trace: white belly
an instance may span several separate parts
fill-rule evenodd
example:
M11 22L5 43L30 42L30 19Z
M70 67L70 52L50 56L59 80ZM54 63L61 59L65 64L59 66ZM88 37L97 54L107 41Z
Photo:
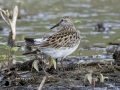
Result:
M62 47L58 49L49 48L45 47L43 48L39 48L41 51L50 56L54 58L64 58L75 51L77 48L79 44L79 43L73 47L69 47L71 48L67 47L68 48L63 47Z

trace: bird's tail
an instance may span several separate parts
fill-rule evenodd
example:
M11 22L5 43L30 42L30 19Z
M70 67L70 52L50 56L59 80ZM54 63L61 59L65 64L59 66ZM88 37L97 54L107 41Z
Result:
M24 38L27 46L36 46L41 44L45 42L47 40L45 39L41 39L29 38Z
M27 46L35 46L35 38L24 38Z

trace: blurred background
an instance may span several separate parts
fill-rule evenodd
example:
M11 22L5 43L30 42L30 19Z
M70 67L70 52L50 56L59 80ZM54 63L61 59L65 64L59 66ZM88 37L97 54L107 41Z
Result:
M81 32L81 42L79 48L70 56L77 56L82 55L80 56L85 56L102 55L103 53L107 53L106 49L111 47L108 44L108 42L111 42L117 37L120 37L120 0L0 0L0 8L5 9L12 10L15 5L19 5L19 17L17 21L16 31L17 33L16 41L17 45L23 45L25 44L24 39L24 37L28 37L41 38L41 37L50 35L56 32L60 29L60 27L50 30L50 26L51 27L59 21L61 17L66 16L66 15L71 17L74 21L78 20L82 21L82 24L79 23L75 24L76 28ZM9 32L9 28L5 22L1 18L0 20L0 46L7 43L8 36ZM0 54L2 54L6 53L6 51L0 47ZM19 50L16 54L20 56L22 56L23 51ZM118 38L115 42L120 42L120 39Z

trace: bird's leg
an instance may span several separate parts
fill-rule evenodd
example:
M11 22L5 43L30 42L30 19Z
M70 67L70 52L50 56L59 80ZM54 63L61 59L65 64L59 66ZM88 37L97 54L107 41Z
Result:
M52 73L57 73L58 71L58 64L57 63L58 59L55 59L56 64L56 68L55 70L54 65L47 69L47 72Z
M60 61L63 71L65 71L65 69L62 62L63 58L62 57Z
M56 70L58 70L58 59L57 58L55 59L56 63Z
M58 60L57 58L55 59L56 63L56 71L58 72L59 71Z

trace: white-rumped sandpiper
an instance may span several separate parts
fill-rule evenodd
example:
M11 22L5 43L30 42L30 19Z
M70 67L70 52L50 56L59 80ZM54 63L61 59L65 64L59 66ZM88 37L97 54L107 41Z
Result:
M31 38L25 38L26 45L30 46L34 46L36 47L44 53L56 59L58 59L58 58L62 60L63 59L67 56L72 53L76 50L80 43L80 33L77 31L71 18L67 16L65 16L59 21L60 22L51 28L51 29L56 28L54 27L61 26L62 28L62 29L56 33L48 37L39 39Z

